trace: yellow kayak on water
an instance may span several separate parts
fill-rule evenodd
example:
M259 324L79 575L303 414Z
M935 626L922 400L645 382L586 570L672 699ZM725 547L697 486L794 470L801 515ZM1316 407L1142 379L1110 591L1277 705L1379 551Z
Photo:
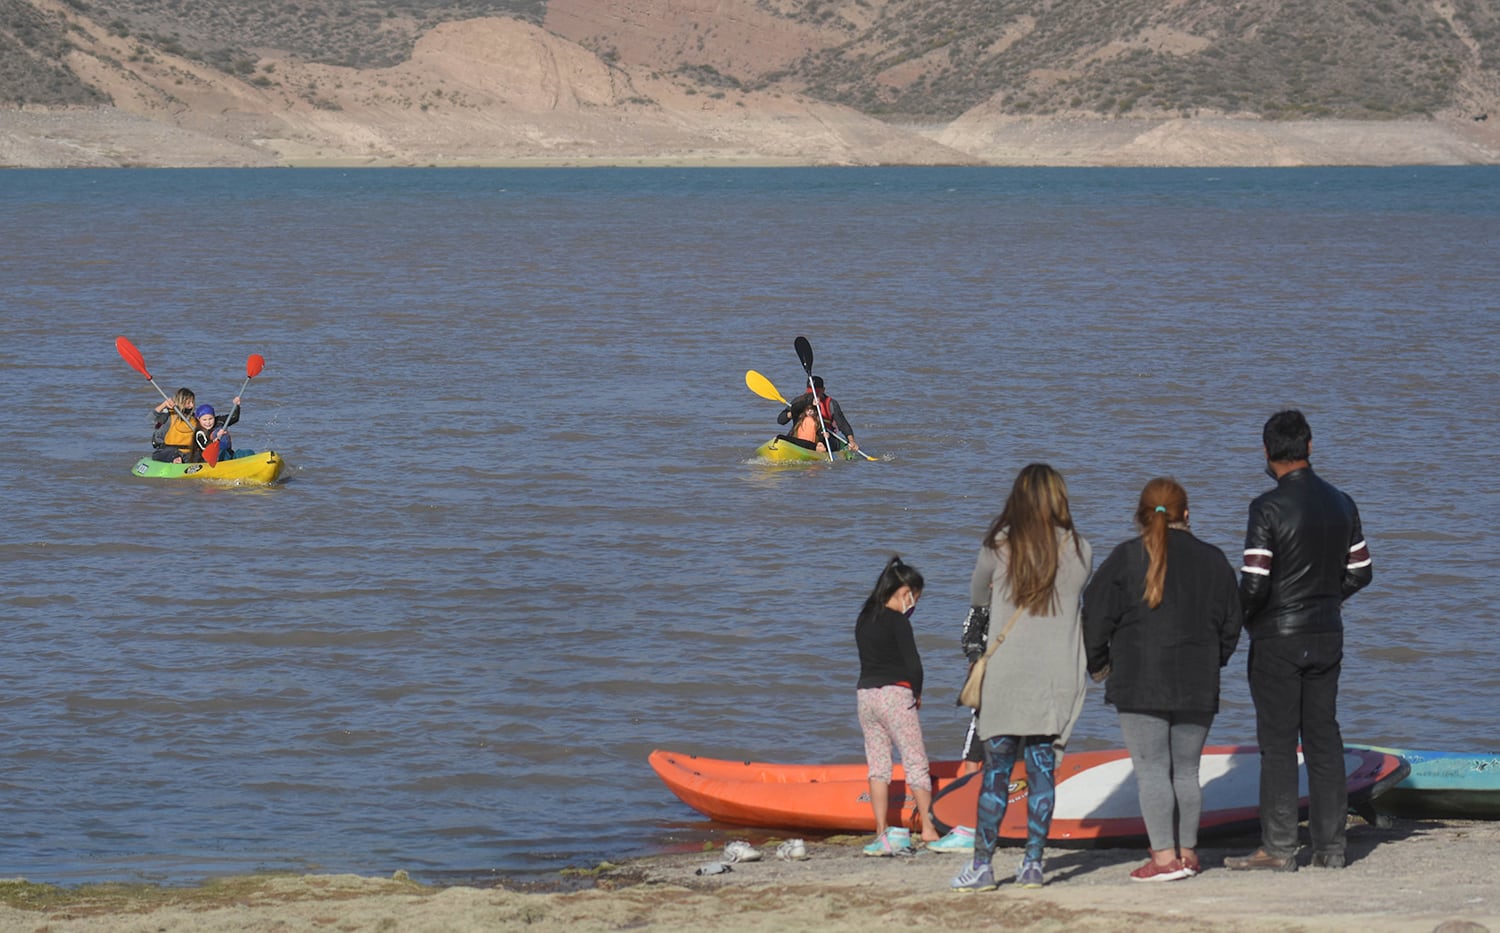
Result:
M784 437L778 435L756 449L756 456L763 459L780 462L813 462L820 461L827 462L830 458L828 452L811 450L789 441ZM856 459L852 450L845 448L833 452L832 459L849 460Z
M209 480L242 484L272 484L278 479L284 469L284 460L274 451L256 453L249 452L229 460L221 460L213 465L206 463L173 463L156 461L149 457L140 459L131 470L134 475L148 478Z

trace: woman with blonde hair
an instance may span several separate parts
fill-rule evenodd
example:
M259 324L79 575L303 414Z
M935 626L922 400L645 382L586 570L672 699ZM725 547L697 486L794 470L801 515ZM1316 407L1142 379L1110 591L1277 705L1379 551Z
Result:
M1009 778L1018 755L1024 757L1028 783L1028 829L1025 851L1015 879L1023 888L1043 886L1043 860L1055 796L1054 772L1057 756L1067 742L1082 707L1087 684L1078 604L1091 568L1091 546L1074 530L1064 478L1047 464L1030 464L1019 472L1002 511L986 531L971 581L971 614L987 612L989 621L983 640L990 646L978 713L978 735L983 744L984 759L976 816L973 860L950 884L954 890L985 890L997 886L991 863L1008 802Z
M1102 564L1085 591L1083 623L1090 676L1107 681L1105 701L1117 707L1124 739L1130 753L1152 858L1130 874L1134 881L1169 881L1193 876L1201 869L1195 849L1202 801L1198 764L1219 700L1219 671L1235 651L1242 622L1235 573L1223 551L1191 535L1186 490L1171 478L1154 478L1142 490L1134 516L1141 535L1119 544Z
M195 395L191 389L184 387L178 389L171 399L164 400L153 409L153 460L166 462L185 462L193 453L195 420L194 415Z

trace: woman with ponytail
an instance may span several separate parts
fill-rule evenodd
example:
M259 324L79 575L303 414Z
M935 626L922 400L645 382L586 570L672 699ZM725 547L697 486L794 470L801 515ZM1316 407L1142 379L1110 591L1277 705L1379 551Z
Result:
M1134 518L1141 535L1119 544L1101 565L1085 591L1083 617L1088 669L1095 682L1107 679L1105 700L1117 708L1124 740L1130 752L1152 858L1130 874L1134 881L1167 881L1190 877L1200 871L1196 847L1202 798L1197 765L1219 702L1219 671L1236 649L1242 622L1236 576L1223 551L1191 535L1186 490L1171 478L1154 478L1142 489Z
M918 717L923 689L923 669L909 617L920 598L924 583L922 575L895 555L886 564L858 616L854 633L860 661L860 675L857 685L857 706L869 772L870 799L877 829L876 839L863 848L866 855L887 856L912 852L908 828L888 826L889 786L893 771L892 749L898 750L905 772L906 787L916 801L923 839L931 843L939 838L931 812L932 795L928 759Z

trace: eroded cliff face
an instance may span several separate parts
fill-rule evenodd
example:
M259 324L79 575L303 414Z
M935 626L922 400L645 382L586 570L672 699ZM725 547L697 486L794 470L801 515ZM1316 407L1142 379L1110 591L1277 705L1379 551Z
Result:
M622 65L547 29L504 17L444 23L419 38L409 60L388 69L358 69L307 63L267 51L250 74L239 78L117 35L57 0L35 0L75 24L77 40L68 64L116 102L113 110L76 111L8 120L11 139L0 151L6 164L267 164L306 163L403 165L550 162L698 162L833 164L970 162L970 158L933 141L843 108L777 92L748 92L732 86L706 86L693 75L665 74L641 65Z
M547 30L594 50L613 61L640 66L668 74L685 65L711 65L716 72L745 84L767 74L779 72L809 53L841 40L843 32L778 15L773 4L736 0L549 0L543 25Z
M608 62L594 52L539 27L509 19L495 18L444 24L420 39L410 60L394 68L365 71L278 61L274 71L294 86L317 86L320 99L277 115L289 130L282 138L265 141L288 159L327 158L332 151L385 163L478 162L573 159L578 161L685 160L861 164L884 161L935 163L972 161L940 144L843 108L791 96L729 88L706 90L696 80Z
M112 32L62 0L29 0L67 22L74 48L67 56L73 70L115 102L112 108L0 113L0 166L104 165L755 164L1264 165L1500 162L1500 120L1393 121L1382 123L1273 123L1252 119L1020 119L984 104L945 125L897 126L781 89L748 90L748 75L829 41L817 28L740 0L553 0L545 26L499 17L445 23L420 36L409 59L391 68L359 69L308 63L268 50L248 72L234 76ZM746 82L723 71L665 70L687 59L691 39L723 69L745 68Z

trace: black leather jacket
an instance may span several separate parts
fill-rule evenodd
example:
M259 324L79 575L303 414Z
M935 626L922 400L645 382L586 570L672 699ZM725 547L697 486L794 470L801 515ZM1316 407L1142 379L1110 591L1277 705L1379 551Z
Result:
M1372 580L1372 566L1356 505L1350 497L1316 475L1309 466L1281 475L1275 488L1254 499L1250 507L1239 593L1250 638L1342 631L1341 602Z

